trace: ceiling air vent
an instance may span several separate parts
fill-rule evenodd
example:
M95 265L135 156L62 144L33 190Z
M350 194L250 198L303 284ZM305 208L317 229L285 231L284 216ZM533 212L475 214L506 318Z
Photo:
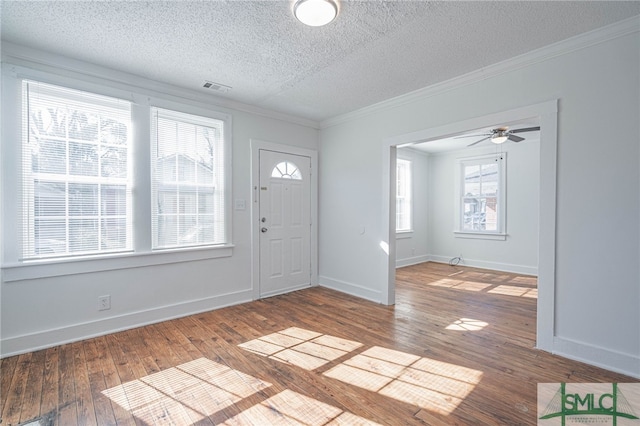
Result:
M211 81L205 80L202 86L203 88L214 91L222 93L225 93L231 90L231 86L229 86Z

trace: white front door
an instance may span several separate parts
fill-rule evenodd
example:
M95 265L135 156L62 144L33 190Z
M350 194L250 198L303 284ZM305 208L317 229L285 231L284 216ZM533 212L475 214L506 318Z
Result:
M259 154L260 173L259 196L259 209L260 281L260 297L266 297L311 286L311 268L310 245L311 240L310 189L311 158L304 156L290 154L260 149Z

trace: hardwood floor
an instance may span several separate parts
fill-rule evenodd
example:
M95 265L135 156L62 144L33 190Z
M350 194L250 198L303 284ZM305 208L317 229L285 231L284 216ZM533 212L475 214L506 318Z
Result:
M533 277L431 263L398 269L396 306L383 306L323 288L314 288L1 360L0 400L3 426L39 421L43 425L209 425L328 424L531 425L536 424L537 383L564 382L638 382L631 378L535 350L536 304L536 281Z

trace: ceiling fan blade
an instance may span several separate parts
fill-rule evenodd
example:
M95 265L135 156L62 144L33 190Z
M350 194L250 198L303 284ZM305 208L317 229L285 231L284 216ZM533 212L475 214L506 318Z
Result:
M484 138L472 143L466 146L469 147L473 146L475 145L486 140L490 139L490 136L488 136Z
M517 133L533 131L539 131L540 129L540 127L538 125L537 127L533 127L518 129L513 130L508 133Z
M525 138L520 137L515 135L510 135L509 134L508 139L514 142L520 142L524 140Z

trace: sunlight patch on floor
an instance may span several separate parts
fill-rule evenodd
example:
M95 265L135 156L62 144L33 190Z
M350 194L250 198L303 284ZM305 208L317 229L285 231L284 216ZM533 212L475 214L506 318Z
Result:
M481 291L492 285L489 284L471 281L465 281L455 286L456 289L460 289L470 291Z
M448 288L452 288L471 291L481 291L492 285L485 283L470 281L463 281L444 278L439 280L428 283L429 285L434 286Z
M293 365L308 370L313 370L341 357L362 346L361 343L294 327L287 329L252 340L238 346L253 353Z
M488 291L488 293L506 295L510 296L527 297L537 297L537 289L534 289L524 287L507 285L500 285ZM534 292L533 291L535 290L535 296L533 296Z
M464 331L477 331L482 329L489 324L483 321L466 318L462 318L455 321L451 324L446 327L447 330Z
M271 384L205 358L201 358L102 391L103 394L121 407L130 412L143 423L153 424L160 419L171 419L172 424L181 424L190 425L224 409L245 398L261 390L271 386Z
M429 282L428 281L428 285L435 286L439 287L452 288L464 282L465 281L451 279L443 278L435 281Z
M537 278L534 276L519 276L512 278L509 282L511 283L528 285L534 287L538 286L537 285Z
M443 362L400 351L374 346L330 368L322 375L364 389L444 415L451 413L474 388L481 378L483 372ZM248 351L309 370L313 370L339 358L364 345L360 343L304 330L307 334L303 337L297 328L280 331L239 345ZM282 410L274 410L263 404L255 406L251 415L268 422L279 421ZM477 330L489 324L478 320L464 318L455 322L450 326L462 330ZM287 421L302 421L296 417L285 415Z
M310 426L369 425L374 426L378 424L333 406L290 390L286 390L242 412L222 424L230 426L253 425L303 425Z
M444 278L427 283L431 286L461 290L479 292L483 292L502 295L520 297L537 298L537 289L536 285L537 279L534 277L517 277L508 281L517 285L500 284L472 281L457 280L448 278Z
M444 415L451 413L474 388L483 375L481 371L414 355L399 351L378 347L374 347L345 361L325 372L324 375L364 389Z

